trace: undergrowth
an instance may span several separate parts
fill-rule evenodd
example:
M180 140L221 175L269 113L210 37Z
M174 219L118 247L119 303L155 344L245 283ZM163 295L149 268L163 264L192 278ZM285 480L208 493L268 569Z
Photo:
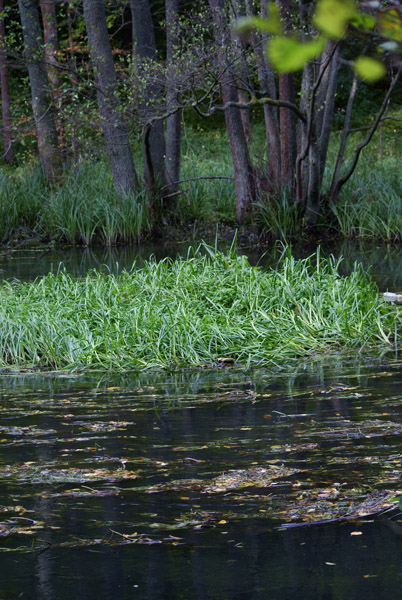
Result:
M123 196L115 191L109 167L103 161L87 163L66 173L62 185L52 188L46 184L39 171L28 166L0 172L0 243L33 234L72 244L114 244L135 242L153 227L148 212L148 198L145 192ZM377 132L371 145L363 151L355 173L343 189L338 203L331 207L325 206L325 212L319 215L318 228L330 228L345 237L377 238L387 240L402 240L402 177L399 166L402 149L399 139L399 122L385 120L381 139ZM178 198L175 220L176 225L222 223L234 225L236 221L233 170L226 132L222 129L204 130L200 127L184 128L180 194ZM285 190L266 199L256 198L253 220L274 238L291 241L303 231L303 220ZM331 139L323 189L324 196L329 187L339 141L339 133L335 133ZM255 157L263 152L264 142L262 127L259 123L253 130L253 153ZM351 160L355 146L367 132L356 132L350 136L346 165ZM136 166L141 173L141 163Z
M142 268L116 275L94 271L79 280L64 271L42 277L30 283L7 281L0 286L0 362L1 366L62 369L121 369L213 365L221 356L245 365L276 364L294 357L352 348L367 349L372 345L392 347L398 343L401 320L400 312L382 300L375 285L360 266L355 266L348 277L339 274L339 260L321 258L319 253L302 261L285 254L278 269L266 271L250 266L246 258L233 253L221 254L208 246L185 259L148 260Z

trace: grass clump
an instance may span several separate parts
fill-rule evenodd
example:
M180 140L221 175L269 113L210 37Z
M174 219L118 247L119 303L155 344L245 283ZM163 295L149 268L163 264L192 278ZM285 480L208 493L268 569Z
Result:
M290 256L283 258L280 268L266 272L250 265L244 256L217 253L208 246L203 256L199 251L187 259L148 261L140 270L135 268L118 276L93 271L82 279L76 279L64 271L48 275L30 283L15 281L2 282L0 289L0 365L49 368L84 368L125 369L155 367L196 366L215 363L219 357L230 357L239 363L250 365L276 363L293 357L335 350L394 344L400 324L400 314L397 309L388 307L378 294L376 286L360 266L356 266L347 278L339 275L339 261L321 259L319 254L307 260L296 260Z
M302 221L299 207L290 197L288 190L283 191L266 199L264 202L257 202L255 205L257 216L257 220L264 230L275 238L286 242L286 241L296 237L302 230Z

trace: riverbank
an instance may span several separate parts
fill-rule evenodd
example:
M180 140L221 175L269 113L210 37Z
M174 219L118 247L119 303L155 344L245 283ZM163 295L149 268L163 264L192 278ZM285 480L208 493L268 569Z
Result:
M319 252L309 259L297 260L285 253L277 269L265 271L250 265L246 257L232 253L222 254L205 245L186 259L149 260L140 268L116 275L94 271L83 278L75 278L64 271L39 278L33 282L5 281L0 286L0 363L2 367L44 369L105 369L124 370L128 369L194 367L225 365L274 365L296 357L349 349L391 348L397 346L401 328L401 310L387 304L379 295L376 286L359 265L346 278L339 274L339 261L322 259Z

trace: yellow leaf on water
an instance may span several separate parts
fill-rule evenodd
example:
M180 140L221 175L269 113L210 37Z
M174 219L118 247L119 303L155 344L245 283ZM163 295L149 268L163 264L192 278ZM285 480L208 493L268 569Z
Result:
M219 524L225 524L228 522L226 520L222 520L217 523Z

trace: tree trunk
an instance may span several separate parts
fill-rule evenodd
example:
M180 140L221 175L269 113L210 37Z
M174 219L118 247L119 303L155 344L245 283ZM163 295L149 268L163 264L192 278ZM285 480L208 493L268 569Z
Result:
M339 43L331 42L323 56L323 66L332 53L332 58L330 63L324 74L318 90L317 107L317 130L319 134L320 175L323 179L326 162L327 154L333 122L335 99L338 79L340 48Z
M281 155L281 167L282 185L292 189L294 182L295 164L297 151L296 142L296 122L294 113L287 108L281 107L279 111L280 125ZM279 100L285 101L295 104L295 98L294 73L287 73L279 75ZM291 5L290 0L279 0L278 2L282 23L286 32L291 31Z
M276 107L265 104L263 109L265 126L268 183L271 190L280 189L281 183L281 167L280 144L278 115L278 111ZM274 73L265 59L263 47L266 45L266 41L255 31L251 33L251 42L256 62L258 81L262 93L273 99L277 99ZM254 15L253 0L246 0L246 13L249 17ZM263 14L265 10L265 0L261 0L262 4L261 9Z
M177 194L179 187L181 159L181 110L177 110L175 113L167 117L166 124L166 156L165 167L167 186L165 195L164 204L168 212L173 212L177 204ZM166 16L166 38L167 60L167 95L166 102L168 111L174 109L176 102L176 92L174 80L174 62L176 53L175 48L178 42L178 27L179 5L178 0L165 0Z
M333 173L329 195L329 200L333 202L336 201L335 194L337 191L337 185L340 178L341 170L343 165L349 133L350 133L350 126L354 102L358 88L358 79L356 73L353 77L351 88L349 95L342 134L335 167Z
M40 26L37 0L18 0L23 31L25 55L28 69L31 89L33 113L36 126L39 154L43 170L46 177L55 182L61 173L61 156L58 144L54 112L49 84L43 54L43 38Z
M117 91L117 81L108 33L103 0L83 0L84 15L91 57L95 73L95 80L97 88L97 96L100 114L115 187L126 192L134 190L137 185L137 181L128 135L121 111L121 107Z
M45 50L45 57L48 77L52 96L55 108L55 113L56 125L58 133L59 144L62 150L64 149L62 115L61 110L62 106L61 97L61 90L59 74L59 66L57 57L59 48L55 0L40 0L40 7L42 16Z
M78 76L76 60L74 46L72 22L71 14L72 10L72 4L73 0L68 0L67 7L68 40L72 75L71 78L71 86L75 97L76 95ZM78 162L78 142L76 134L76 125L73 119L71 120L70 129L71 137L72 155L74 164Z
M149 4L149 0L130 0L133 25L133 57L136 58L156 61L157 56L153 22ZM151 193L155 185L164 186L165 156L165 141L163 120L157 120L150 126L144 139L144 175ZM143 110L145 119L151 119L158 111L157 106L160 100L161 88L153 82L146 86Z
M248 150L247 142L244 132L241 115L241 109L230 107L225 112L225 117L234 168L236 209L237 219L240 224L244 222L248 212L250 212L252 204L256 197L256 191L255 178ZM214 22L214 31L215 41L218 48L218 61L221 74L221 82L222 96L224 104L231 102L238 102L238 94L228 70L228 62L225 50L230 48L230 38L227 19L225 13L225 0L209 0Z
M245 15L245 6L243 0L231 0L230 5L231 19L230 32L233 55L233 65L231 70L233 78L236 84L239 101L246 104L249 100L249 95L248 90L252 89L252 84L247 63L245 56L243 44L233 26L237 19ZM241 116L245 135L248 142L251 138L250 119L250 113L249 109L241 109Z
M12 141L11 119L10 100L9 85L7 63L5 48L5 37L6 35L4 19L0 17L0 77L1 93L2 115L3 140L4 146L4 159L10 165L15 159ZM2 14L4 10L4 4L3 0L0 0L0 14Z
M297 132L297 148L298 152L296 160L296 202L300 205L301 213L305 211L308 199L309 179L310 168L308 163L310 158L309 147L312 141L312 137L314 132L311 119L310 109L314 94L313 91L315 80L315 68L311 61L304 66L302 75L300 103L300 109L307 117L306 123L299 122L299 128ZM299 0L300 26L304 41L310 39L310 30L311 16L313 8L313 3Z

